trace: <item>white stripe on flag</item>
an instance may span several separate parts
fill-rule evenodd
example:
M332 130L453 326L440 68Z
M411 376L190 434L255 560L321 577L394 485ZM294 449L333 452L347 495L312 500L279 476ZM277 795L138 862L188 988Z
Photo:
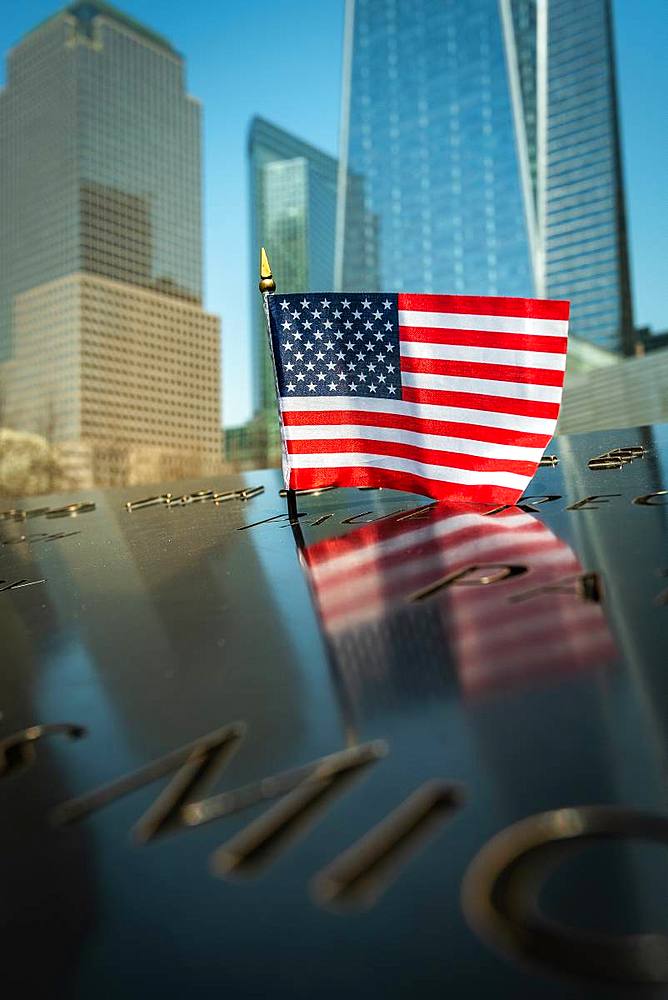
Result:
M290 469L312 469L362 467L374 468L407 473L438 481L469 485L494 485L523 491L530 477L509 472L490 470L480 471L455 468L424 463L394 456L379 456L375 454L362 452L342 452L338 453L289 454Z
M338 424L334 425L328 424L323 425L306 424L302 425L285 425L284 435L287 440L316 440L359 439L394 442L401 444L478 456L500 460L539 461L545 449L492 443L465 438L456 438L434 434L409 431L390 427L377 427L369 425Z
M286 412L347 411L357 411L361 410L422 418L428 420L465 423L553 436L556 424L556 418L550 419L488 411L483 409L443 406L387 399L359 398L354 396L340 397L313 396L303 397L281 398L280 403L281 409Z
M515 333L526 335L561 336L566 338L568 331L568 321L540 319L523 317L489 316L466 314L453 314L438 312L399 310L399 326L469 330L491 332Z
M405 357L469 362L487 364L493 364L563 371L566 365L566 353L535 352L531 351L480 347L475 346L442 344L417 341L401 341L401 355Z
M559 403L562 395L562 388L557 386L545 386L529 382L521 383L433 374L402 372L402 383L407 386L417 388L455 392L470 393L535 401Z

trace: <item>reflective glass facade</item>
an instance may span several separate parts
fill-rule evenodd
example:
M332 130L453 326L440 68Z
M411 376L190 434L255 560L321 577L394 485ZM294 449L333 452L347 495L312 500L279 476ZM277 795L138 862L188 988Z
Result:
M346 244L352 227L370 236L369 255L378 253L379 286L389 289L477 294L540 295L571 299L572 334L604 347L631 352L633 344L623 192L619 147L610 3L604 0L347 0L341 135L342 166L362 175L366 184L363 209L352 205L345 183L340 185L337 261L339 281L352 290L360 289Z
M505 26L505 40L508 51L508 64L511 83L515 78L517 86L515 126L521 142L525 144L526 165L530 182L530 194L534 216L537 210L538 115L537 110L538 97L537 82L537 0L503 0L501 8Z
M257 118L250 125L249 144L251 228L250 253L253 323L252 363L253 367L253 411L265 413L273 434L277 423L274 381L267 341L266 323L260 297L257 293L259 246L266 247L279 290L289 292L331 289L334 281L334 245L338 164L336 160L263 119Z
M12 305L16 296L40 284L77 271L91 272L195 301L201 301L200 105L185 93L183 60L167 41L105 4L83 2L70 6L32 31L9 53L7 85L0 94L0 361L12 356Z
M547 8L548 51L547 55L548 95L546 133L544 239L545 245L546 295L572 300L572 333L605 348L633 353L633 331L620 149L616 103L611 14L609 0L549 0Z
M386 289L401 290L522 295L533 290L533 275L507 68L500 6L497 0L468 0L464 3L435 0L352 0L348 4L342 135L342 153L350 169L364 176L366 183L366 230L373 234L370 218L375 217L379 252L379 285ZM356 222L353 207L347 203L343 232Z

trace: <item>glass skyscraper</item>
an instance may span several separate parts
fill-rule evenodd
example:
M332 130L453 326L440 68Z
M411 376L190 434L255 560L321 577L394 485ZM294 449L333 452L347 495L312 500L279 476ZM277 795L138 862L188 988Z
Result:
M268 461L274 461L279 457L280 443L273 372L267 342L266 322L260 297L257 293L259 247L266 247L279 290L283 292L330 290L334 287L334 266L338 171L337 160L262 118L256 117L251 123L248 140L250 208L250 267L253 317L252 358L254 423L257 433L265 438ZM358 266L369 266L372 270L367 282L373 284L376 280L373 238L367 241L370 248L364 257L361 246L363 202L363 189L360 177L352 176L348 185L350 202L355 208L355 223L350 225L348 236L349 259Z
M612 18L609 0L546 0L545 25L547 55L546 108L544 119L545 137L543 214L546 296L571 299L573 333L604 348L633 353L634 341L615 76Z
M183 450L217 453L220 441L218 321L202 312L201 148L199 103L185 92L184 60L168 41L106 3L75 2L35 28L8 54L7 85L0 93L0 352L13 426L40 431L45 412L56 413L56 440L85 442L93 466L106 453L118 464L123 449L160 448L171 455Z
M359 175L347 172L341 177L337 160L266 120L256 116L251 122L248 141L250 208L250 268L252 287L257 287L259 246L266 246L280 292L330 290L335 287L335 245L338 182L344 183L352 213L345 234L347 267L366 288L377 284L376 233L377 219L364 213L364 182ZM275 409L273 378L267 346L266 322L260 301L256 297L253 308L253 407L256 412L267 407Z
M363 287L347 264L347 234L350 227L371 235L382 288L470 294L547 295L572 299L572 332L608 348L631 350L632 328L617 121L609 0L346 0L337 255L337 279L352 290ZM366 187L362 213L349 199L344 178L349 170L364 176Z
M250 261L251 287L257 290L259 247L266 247L280 292L306 291L331 288L334 275L334 240L336 213L338 163L335 159L262 118L257 117L251 122L248 139L250 207ZM276 404L273 374L267 342L266 322L259 294L252 297L253 322L252 359L254 413L266 412L267 420L271 427L277 426Z

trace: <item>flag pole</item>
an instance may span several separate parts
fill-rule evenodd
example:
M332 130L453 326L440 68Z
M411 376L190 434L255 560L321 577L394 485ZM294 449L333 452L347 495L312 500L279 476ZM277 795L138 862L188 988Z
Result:
M262 246L260 254L260 268L259 289L263 297L264 306L267 323L269 330L269 315L268 310L267 295L276 291L276 284L271 269L266 251ZM286 493L287 507L289 520L291 524L298 523L299 515L297 505L297 497L295 489L286 488Z

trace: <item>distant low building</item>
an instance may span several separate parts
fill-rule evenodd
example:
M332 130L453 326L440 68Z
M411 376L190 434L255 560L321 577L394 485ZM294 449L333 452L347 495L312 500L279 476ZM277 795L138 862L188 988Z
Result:
M557 432L561 434L570 434L593 430L647 425L668 422L668 344L637 357L623 358L581 342L573 341L570 346L564 394Z
M230 471L243 471L274 466L278 466L280 462L280 450L273 446L269 447L268 436L268 422L262 413L243 425L224 429L224 453L223 457L226 469Z
M659 332L655 332L649 327L636 328L636 353L640 355L652 351L668 346L668 331Z

